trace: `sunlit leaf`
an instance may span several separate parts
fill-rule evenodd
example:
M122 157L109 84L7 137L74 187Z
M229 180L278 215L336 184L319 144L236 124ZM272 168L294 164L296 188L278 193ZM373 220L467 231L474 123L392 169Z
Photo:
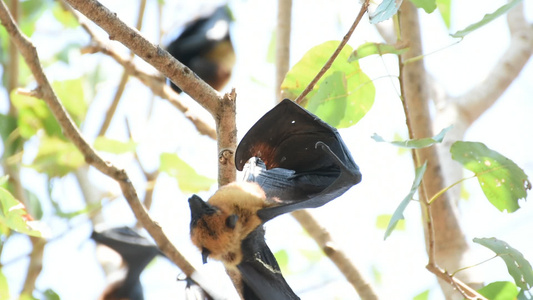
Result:
M11 94L12 103L17 109L18 113L18 117L17 121L21 136L27 139L33 136L42 128L48 136L63 136L59 125L44 101L36 98L24 95L18 94L14 91Z
M503 259L507 267L509 273L513 278L517 286L523 290L528 290L533 287L533 270L530 263L525 259L521 252L515 249L505 242L494 238L474 238L474 242L482 245L488 248L497 254L501 258ZM509 300L513 298L505 298Z
M404 0L383 0L383 1L377 8L373 15L371 15L369 19L371 24L375 24L389 19L394 15L396 14L401 5L403 1Z
M505 14L516 5L523 0L513 0L499 8L494 12L486 15L479 21L475 23L468 26L464 29L451 34L452 37L456 37L461 38L478 29L491 22L497 18Z
M20 151L21 150L23 141L20 135L17 125L17 118L8 115L0 114L0 135L2 139L3 143L3 155L4 159Z
M160 157L160 171L165 173L177 179L179 188L185 193L195 193L202 191L209 190L214 183L215 185L216 180L207 177L199 174L189 165L178 157L176 154L168 153L162 153Z
M357 61L349 63L348 59L352 51L351 46L345 46L330 68L318 82L302 103L307 109L335 127L342 128L354 125L366 114L373 104L375 96L375 89L373 83L362 71ZM301 59L288 73L281 87L286 97L293 99L300 94L324 65L340 43L337 41L330 41L312 48Z
M413 300L425 300L429 299L429 296L430 290L426 290L422 292L414 297Z
M9 288L7 279L3 272L2 268L0 266L0 299L10 299L9 292Z
M518 201L520 199L525 199L527 195L527 190L531 189L531 184L523 170L512 161L499 153L488 148L484 144L476 142L468 142L458 141L453 144L450 150L452 154L452 158L460 163L467 169L474 172L487 199L497 208L501 211L513 212L520 208Z
M275 30L272 30L272 32L268 46L266 60L266 62L273 64L275 63L276 55L276 34L277 34Z
M399 55L407 51L406 45L393 45L381 43L367 42L358 47L349 57L348 62L350 62L358 60L371 55L376 55L376 54L381 56L385 54L394 54Z
M55 81L51 84L56 94L74 121L79 126L84 119L88 108L87 104L85 100L83 89L83 83L81 78L76 78L78 79L73 79L61 81Z
M451 0L436 0L437 7L444 22L447 28L450 29L451 23Z
M100 136L95 139L94 144L94 149L101 151L116 154L121 154L135 151L138 144L132 140L125 142L119 141L102 136Z
M34 160L30 166L39 172L48 174L51 177L61 177L77 169L86 163L83 156L73 144L69 142L56 137L45 137L47 136L41 138L38 152Z
M26 209L22 203L14 198L6 189L0 187L0 222L7 226L11 229L28 235L40 237L42 234L38 228L39 223L32 218L28 213Z
M382 274L378 267L377 267L374 265L373 264L371 269L374 281L377 284L381 284L382 282Z
M36 0L27 0L25 1L20 1L21 12L20 21L18 25L23 33L28 36L31 37L35 30L36 22L42 15L44 13L51 3L50 1Z
M55 2L55 5L53 6L52 13L56 20L60 22L65 28L75 28L80 25L79 24L77 20L72 13L63 8L61 4L59 2Z
M433 12L437 7L436 0L410 0L416 7L424 9L425 12L428 13L428 14Z
M43 216L43 212L41 202L37 196L32 192L28 190L25 190L26 196L28 202L27 205L27 209L31 216L36 220L40 220Z
M0 176L0 186L4 187L7 183L9 179L9 175L2 175L4 176Z
M416 149L428 147L433 145L437 143L441 143L445 135L453 126L448 126L450 127L445 128L439 133L433 137L428 138L414 139L402 141L396 141L388 142L389 143L399 147L408 148L412 148ZM378 142L386 142L382 137L374 133L374 134L371 138Z
M69 219L73 218L80 215L87 214L91 213L102 208L102 203L100 202L95 202L87 204L84 208L78 210L67 212L63 210L57 201L51 199L51 203L55 211L55 215L62 218Z
M493 282L482 288L477 291L488 299L495 300L501 300L516 299L518 295L518 288L514 283L505 281L500 281L496 282Z
M379 229L387 229L388 225L389 224L392 217L392 215L388 214L381 214L383 215L378 215L376 219L376 228ZM397 222L397 223L394 229L397 230L401 230L399 231L405 230L405 220L401 219Z
M288 252L284 249L277 251L274 255L281 269L288 269L289 257L289 256Z
M403 213L407 206L413 198L414 195L418 189L420 185L427 166L427 161L422 166L418 167L415 172L415 178L412 185L410 192L408 194L402 201L393 214L388 225L385 233L384 238L385 240L389 236L394 229L397 224L400 220L404 219Z

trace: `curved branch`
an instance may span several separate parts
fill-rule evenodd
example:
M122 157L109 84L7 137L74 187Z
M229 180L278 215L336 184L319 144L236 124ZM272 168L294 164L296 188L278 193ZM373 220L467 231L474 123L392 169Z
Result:
M187 67L178 61L167 52L159 46L153 44L143 37L141 33L127 25L118 18L116 14L111 11L96 0L65 0L67 3L90 19L109 34L109 39L118 41L129 49L175 83L215 117L219 106L223 96L198 77Z
M508 13L507 19L511 35L510 42L506 50L483 81L464 94L451 100L454 104L458 105L459 110L465 116L468 126L476 120L489 108L495 103L517 77L525 65L533 54L533 26L527 22L524 16L523 3L520 3Z

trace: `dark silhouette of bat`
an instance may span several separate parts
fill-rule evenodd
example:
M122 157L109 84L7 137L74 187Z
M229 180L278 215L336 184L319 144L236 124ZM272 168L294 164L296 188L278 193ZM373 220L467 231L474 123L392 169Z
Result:
M164 255L155 245L132 229L128 227L118 227L109 229L99 232L93 231L91 238L97 242L110 248L120 254L127 269L125 277L109 285L100 297L103 300L125 299L132 300L142 300L144 299L142 286L140 282L140 276L145 267L158 255Z
M336 198L361 181L361 174L336 129L321 120L292 101L285 99L260 119L247 133L238 146L235 155L235 165L239 171L248 163L244 182L235 182L222 187L206 202L194 194L189 200L191 211L191 240L201 250L204 264L208 257L222 261L227 268L236 268L241 272L243 280L243 293L245 299L299 299L284 279L274 256L265 242L263 224L276 216L299 209L319 207Z
M178 60L188 67L207 83L215 89L220 91L227 83L231 76L232 69L235 63L235 52L231 41L229 27L232 18L228 7L226 5L216 8L212 14L197 19L188 24L182 33L172 42L167 46L167 51ZM176 92L181 93L181 89L171 82L172 87Z

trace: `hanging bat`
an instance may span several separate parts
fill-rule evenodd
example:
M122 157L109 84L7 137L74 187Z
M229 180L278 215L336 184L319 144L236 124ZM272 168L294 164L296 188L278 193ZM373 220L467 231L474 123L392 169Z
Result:
M228 6L224 5L217 8L212 14L195 20L186 26L183 32L172 42L167 47L167 51L174 57L188 67L207 83L215 89L220 91L227 83L231 76L232 69L235 63L235 54L230 35L229 26L232 19ZM176 92L181 93L181 89L172 83L171 86Z
M238 170L242 170L248 161L248 168L245 173L245 182L234 182L222 187L206 202L194 194L189 200L191 211L191 240L202 252L203 263L209 257L223 262L227 268L238 269L242 275L244 299L299 299L284 279L274 256L265 242L263 224L279 215L301 209L319 207L336 198L361 181L361 174L336 129L321 120L292 101L285 99L260 119L245 135L238 146L235 155L235 164Z
M155 245L132 229L128 227L119 227L106 230L101 232L93 231L91 238L98 243L106 246L114 250L121 256L127 270L124 277L108 286L99 299L103 300L126 299L131 300L142 300L144 299L142 286L140 282L140 276L145 267L158 255L164 255Z

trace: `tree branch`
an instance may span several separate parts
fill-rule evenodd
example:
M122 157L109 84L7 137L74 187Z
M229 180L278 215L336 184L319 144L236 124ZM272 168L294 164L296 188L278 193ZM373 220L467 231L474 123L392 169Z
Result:
M355 289L362 300L373 300L378 298L372 287L364 278L357 268L342 250L337 247L331 237L328 231L318 223L308 211L304 210L300 210L292 213L292 215L310 235L315 241L321 249L337 267Z
M73 10L69 5L66 5L71 11L85 31L90 35L92 42L92 46L86 47L82 52L89 53L93 53L100 52L111 57L124 68L129 75L137 78L157 96L168 101L176 108L184 114L186 118L190 120L201 135L206 135L215 140L216 138L216 130L205 121L189 112L190 108L181 101L180 96L176 93L158 76L147 73L137 66L137 65L131 57L127 57L114 50L112 46L101 39L88 25L85 20L78 12Z
M420 195L424 221L428 227L424 227L429 258L428 267L429 271L442 270L436 266L441 265L446 269L454 270L460 268L461 256L469 249L463 233L460 227L455 208L450 202L446 194L442 195L440 199L430 205L428 201L431 196L439 192L444 186L444 179L441 173L441 167L435 147L412 150L415 167L427 162L427 167L420 190ZM410 137L415 139L433 136L429 107L429 99L426 80L426 73L423 58L404 65L404 61L423 55L420 33L420 28L417 9L411 2L405 0L401 5L399 19L401 39L409 44L408 50L400 56L400 85L405 114ZM450 286L448 282L439 281L444 293L449 298L457 286ZM464 297L477 297L479 294L461 289ZM434 273L441 278L441 274ZM454 277L454 282L459 280Z
M51 87L48 80L41 67L37 52L34 46L20 31L12 19L6 7L4 2L0 2L0 18L1 22L6 29L12 40L17 46L35 78L38 85L36 92L48 105L61 127L65 136L71 140L84 156L86 161L103 173L114 179L118 182L127 201L136 217L143 225L166 256L176 264L185 274L194 278L196 273L193 267L172 244L162 230L158 223L153 221L139 200L131 181L124 170L116 167L110 163L103 160L85 140L58 99ZM209 288L202 286L209 291Z
M278 8L276 34L276 81L275 86L276 98L278 102L284 99L281 89L281 85L289 69L290 55L291 20L292 6L292 0L278 0Z

